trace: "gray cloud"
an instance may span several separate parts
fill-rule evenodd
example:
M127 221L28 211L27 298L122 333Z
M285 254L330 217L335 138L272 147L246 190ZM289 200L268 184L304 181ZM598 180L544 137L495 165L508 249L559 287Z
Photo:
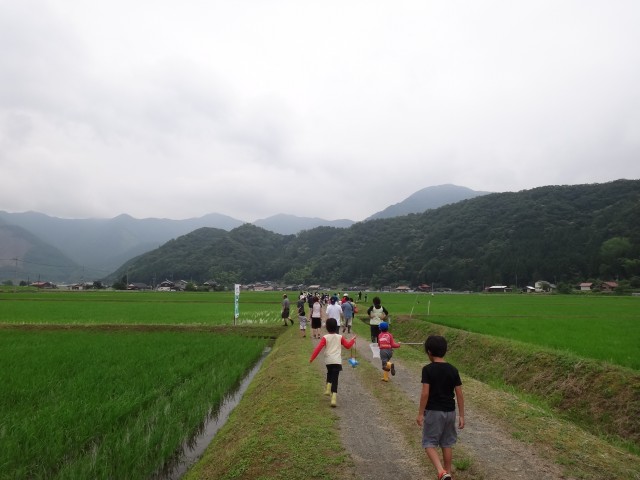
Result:
M359 220L429 185L453 183L480 190L509 191L551 184L578 184L640 177L640 101L639 4L633 1L546 1L529 4L503 1L405 2L401 4L359 1L333 5L293 2L184 2L179 5L139 0L102 2L28 0L0 3L0 201L0 209L11 211L36 210L53 215L73 217L113 216L125 212L137 217L185 218L218 211L247 221L281 213Z

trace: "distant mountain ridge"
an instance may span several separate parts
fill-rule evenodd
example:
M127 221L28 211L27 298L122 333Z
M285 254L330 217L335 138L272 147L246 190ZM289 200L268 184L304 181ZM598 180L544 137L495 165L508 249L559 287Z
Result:
M99 278L109 273L129 259L158 247L167 241L203 227L215 227L230 230L243 224L243 222L228 216L214 213L202 217L183 220L160 219L156 218L137 219L125 214L109 219L64 219L48 216L37 212L11 213L0 211L0 221L7 225L18 226L40 241L40 246L46 245L59 251L68 259L63 264L52 261L46 263L61 265L59 275L49 280L63 281L78 280L77 275L68 273L70 264L86 271L85 277ZM0 258L14 258L7 252L5 244L0 244ZM31 240L25 237L23 242L34 244Z
M385 218L389 218L406 215L413 213L422 213L430 209L434 209L446 205L488 194L493 192L475 191L466 187L458 186L451 184L446 184L435 186L427 187L416 192L404 200L370 216L366 220Z
M284 235L295 234L303 230L309 230L321 226L327 226L339 228L347 228L354 224L354 220L342 219L330 221L315 217L300 217L292 215L282 214L278 214L267 218L254 221L253 224L270 231Z
M30 234L22 236L24 246L51 254L47 255L30 252L39 258L52 259L42 263L61 266L55 275L56 268L46 268L51 281L77 281L81 278L101 278L115 270L128 260L156 248L170 240L204 227L220 229L230 231L247 223L226 215L213 213L196 218L181 220L154 218L137 219L125 214L109 219L63 219L36 212L12 213L0 211L0 229L3 223L19 227ZM447 203L454 203L484 193L453 185L426 187L403 201L369 217L371 219L422 212ZM348 228L357 222L347 219L329 220L281 214L254 221L254 225L282 235L290 235L320 227ZM0 259L22 258L9 249L6 242L0 242ZM11 244L15 246L22 234L13 230ZM15 275L0 269L0 281Z
M44 242L38 237L20 226L7 224L0 217L0 279L14 279L17 275L20 280L33 282L39 280L47 281L53 278L59 278L62 268L67 276L82 279L82 267L58 249Z

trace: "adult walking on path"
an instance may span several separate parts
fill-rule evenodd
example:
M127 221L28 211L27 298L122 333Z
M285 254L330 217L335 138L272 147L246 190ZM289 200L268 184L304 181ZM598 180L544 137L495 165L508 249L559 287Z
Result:
M305 309L306 299L305 295L301 294L296 304L299 323L300 327L300 331L301 337L306 338L306 333L307 319Z
M322 306L318 297L314 296L312 299L311 316L311 320L312 338L316 339L320 339L320 330L322 326Z
M387 320L389 313L386 308L381 305L381 299L377 296L373 298L373 305L370 306L367 311L370 320L369 321L371 336L371 342L376 344L378 336L380 332L379 327L380 323Z
M349 297L345 293L345 297L341 304L342 313L343 317L343 333L351 333L354 311L354 305Z
M326 308L326 315L327 319L332 318L336 319L337 325L337 331L339 334L341 323L341 319L343 316L343 312L341 307L338 302L337 297L331 297L330 303Z
M284 326L288 326L288 325L287 321L291 322L291 325L293 325L293 321L290 317L290 302L288 298L287 294L283 294L282 306L281 311L281 318L282 318L284 322Z

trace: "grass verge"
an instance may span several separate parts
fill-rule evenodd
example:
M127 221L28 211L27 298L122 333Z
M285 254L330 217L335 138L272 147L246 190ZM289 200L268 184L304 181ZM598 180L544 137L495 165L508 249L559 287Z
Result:
M462 372L466 400L489 415L514 437L535 447L539 454L564 467L568 476L584 479L600 479L603 471L612 477L640 479L640 457L628 442L622 446L619 438L614 441L597 433L597 428L592 432L575 423L546 402L541 392L524 393L518 386L510 386L503 382L490 384L477 378L491 379L484 371L495 369L502 365L497 371L508 370L518 365L532 354L526 348L519 350L515 343L455 330L431 324L412 322L399 322L394 325L394 335L408 342L417 342L425 339L428 334L442 334L450 341L448 358ZM402 348L393 354L416 368L425 363L425 355L421 345L414 348ZM553 382L553 372L547 371L545 363L539 364L532 360L527 364L531 376L546 376L548 382ZM508 355L500 348L508 343ZM637 422L637 418L624 418L630 422ZM627 409L617 414L625 417ZM478 347L476 343L487 343L484 347ZM470 339L473 335L480 338Z
M446 335L450 345L451 356L463 371L479 380L499 386L505 385L536 397L540 402L559 414L595 434L608 436L636 454L640 453L640 372L595 360L586 359L569 353L552 350L523 343L465 331L400 317L394 327L401 336L409 341L423 341L428 332Z
M315 367L309 364L310 349L308 339L299 339L299 331L293 327L279 337L267 359L224 426L219 431L201 459L185 476L186 480L215 479L225 480L234 479L326 479L343 480L356 478L353 463L340 446L337 417L327 404L326 399L321 393L324 385Z

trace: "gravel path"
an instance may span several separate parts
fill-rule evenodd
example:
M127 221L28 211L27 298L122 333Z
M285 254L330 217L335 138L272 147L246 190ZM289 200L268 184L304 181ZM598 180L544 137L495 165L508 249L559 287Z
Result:
M390 421L378 421L386 415L379 401L363 384L356 368L351 368L345 360L338 391L338 407L334 410L340 419L342 443L354 460L358 473L358 478L382 480L421 479L435 479L435 474L430 464L425 465L423 450L408 446L403 436ZM465 399L466 414L465 429L459 432L459 443L471 457L475 471L482 472L475 478L505 478L521 480L565 479L558 466L536 455L534 449L515 439L491 420L488 416L474 408L473 398L466 394ZM420 369L412 369L395 360L397 374L390 380L418 409L420 386ZM359 338L358 358L360 362L369 361L379 370L379 359L373 359L371 349L363 346L367 340ZM317 362L324 374L325 368L323 362ZM416 425L416 436L420 436L420 430ZM465 472L465 478L472 478ZM387 386L381 382L380 388Z

